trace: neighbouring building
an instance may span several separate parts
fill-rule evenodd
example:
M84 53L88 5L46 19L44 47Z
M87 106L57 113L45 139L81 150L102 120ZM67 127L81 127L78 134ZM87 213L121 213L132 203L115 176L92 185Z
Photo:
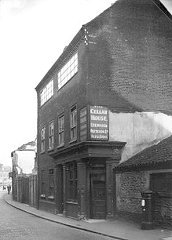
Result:
M66 216L82 219L87 218L112 218L118 212L127 210L122 208L122 199L120 189L123 183L120 177L114 171L118 165L129 161L133 156L146 149L157 144L172 135L172 32L171 15L159 0L119 0L101 14L82 27L54 64L36 87L38 104L37 147L37 152L39 196L39 208L55 213L62 213ZM141 193L138 201L132 200L133 207L141 202ZM142 180L137 187L141 190Z
M116 206L117 208L118 214L123 215L140 220L142 215L141 198L141 193L149 189L153 192L153 217L154 223L167 226L172 226L172 135L156 144L145 149L132 157L128 160L122 163L115 167L114 172L116 176L117 186L117 202Z
M32 205L36 207L37 205L37 166L36 155L37 149L36 144L36 140L24 144L11 153L12 163L12 190L13 200L14 200Z
M5 166L2 164L0 164L0 187L8 187L6 186L11 185L11 179L9 178L9 174L11 171L11 167L9 166Z

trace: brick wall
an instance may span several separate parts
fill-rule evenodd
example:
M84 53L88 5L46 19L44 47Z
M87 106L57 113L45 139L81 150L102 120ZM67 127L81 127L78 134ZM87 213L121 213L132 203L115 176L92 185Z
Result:
M116 202L117 212L126 212L132 214L141 214L141 192L147 189L149 182L148 184L149 179L147 173L145 172L128 172L124 173L116 174L116 192L117 200Z
M89 26L90 34L97 36L93 39L96 43L89 45L90 52L89 65L90 86L89 93L89 99L97 104L108 105L116 111L155 110L171 110L172 98L172 80L171 82L172 72L171 64L172 52L168 50L172 48L172 26L170 21L166 15L151 1L142 1L134 0L132 1L118 1L107 11L98 17L95 21L93 20ZM95 89L99 89L99 93L93 94Z

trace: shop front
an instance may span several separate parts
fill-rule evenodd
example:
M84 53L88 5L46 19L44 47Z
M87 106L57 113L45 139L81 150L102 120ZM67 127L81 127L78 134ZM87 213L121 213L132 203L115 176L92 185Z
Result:
M56 153L52 154L56 165L56 179L57 183L56 196L56 204L57 212L69 217L80 219L104 219L113 217L115 202L115 184L113 180L112 168L120 162L121 150L125 143L117 142L105 142L88 141L73 145Z

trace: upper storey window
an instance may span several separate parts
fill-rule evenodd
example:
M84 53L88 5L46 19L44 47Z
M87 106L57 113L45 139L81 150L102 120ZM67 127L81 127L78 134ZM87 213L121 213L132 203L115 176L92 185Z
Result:
M54 122L51 122L49 125L49 150L53 149L54 147Z
M67 82L77 73L78 69L78 54L76 53L62 68L58 73L58 89L59 89Z
M51 80L42 90L40 94L40 96L41 106L53 96L53 80Z
M45 152L45 128L44 126L41 130L41 152Z
M71 141L73 141L77 139L77 110L75 105L71 110L70 117L70 131Z

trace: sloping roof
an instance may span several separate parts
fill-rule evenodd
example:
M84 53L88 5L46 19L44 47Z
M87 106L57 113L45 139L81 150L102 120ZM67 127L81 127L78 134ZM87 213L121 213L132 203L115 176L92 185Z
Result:
M126 161L118 165L115 169L120 171L121 170L125 170L130 169L139 168L147 166L162 164L169 163L172 169L172 136L169 137L163 140L157 144L147 148L139 153L135 155Z
M36 147L36 142L34 141L30 141L32 142L29 142L25 144L24 144L17 149L17 151L35 151Z
M160 0L118 0L113 3L113 4L98 15L89 22L86 24L85 24L86 26L91 23L95 21L101 17L103 17L101 16L107 13L105 12L107 12L113 8L120 4L126 3L126 7L127 5L128 7L132 4L134 3L142 5L140 4L152 4L152 3L156 5L166 16L172 20L172 16L170 12L168 10L163 4Z
M160 9L160 10L164 12L166 16L172 20L172 16L170 12L168 10L163 4L160 0L152 0Z

